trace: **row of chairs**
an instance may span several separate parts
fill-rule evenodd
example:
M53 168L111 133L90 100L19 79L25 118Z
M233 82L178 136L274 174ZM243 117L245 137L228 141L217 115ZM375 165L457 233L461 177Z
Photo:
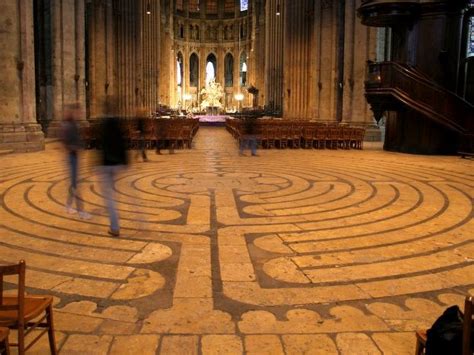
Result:
M174 148L172 149L186 148L190 149L194 138L199 128L199 121L192 119L145 119L143 122L143 137L138 128L138 120L132 119L121 119L122 129L129 149L136 149L140 147L143 141L145 148L150 149L157 147L162 148ZM100 122L97 122L81 129L81 133L87 149L100 148Z
M278 148L282 149L286 148L349 149L363 149L363 143L366 129L358 127L353 127L345 125L326 125L313 122L302 121L262 120L257 120L255 129L258 145L262 148ZM239 142L245 138L245 128L242 120L226 120L226 128Z

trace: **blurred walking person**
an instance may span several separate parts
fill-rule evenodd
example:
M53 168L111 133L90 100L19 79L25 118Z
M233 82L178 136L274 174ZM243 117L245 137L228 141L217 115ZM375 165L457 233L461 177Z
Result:
M61 129L61 135L62 141L67 153L67 160L70 177L70 183L68 191L68 195L66 205L66 209L67 213L73 214L77 212L80 218L89 220L90 216L83 208L83 203L78 191L78 168L79 152L83 146L77 121L77 119L80 113L80 105L76 103L65 106L66 107ZM73 202L75 202L76 208L73 207Z
M120 234L119 218L114 197L114 185L116 177L119 171L127 165L128 160L124 135L119 119L114 117L106 117L102 124L101 140L102 150L102 171L103 177L102 181L103 185L103 190L111 227L108 231L110 235L118 237Z
M146 152L145 138L145 134L146 128L145 128L148 118L148 117L147 113L145 109L139 109L137 113L136 121L137 123L137 131L139 135L139 139L138 144L139 144L137 152L137 159L140 154L141 154L143 162L147 162L148 160Z
M241 139L239 149L239 155L244 156L244 149L247 145L251 152L251 156L257 156L257 148L256 123L257 119L254 117L246 117L243 121L243 128L244 134Z

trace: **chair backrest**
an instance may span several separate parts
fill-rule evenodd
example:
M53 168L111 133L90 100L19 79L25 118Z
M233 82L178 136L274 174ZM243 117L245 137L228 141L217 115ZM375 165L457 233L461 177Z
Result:
M351 127L343 127L342 135L345 140L350 140L353 134L353 130L355 130Z
M5 311L18 311L18 322L22 324L24 317L24 307L25 285L25 276L26 264L24 260L20 260L18 264L8 265L0 265L0 310ZM4 280L4 276L10 276L12 275L18 275L18 294L17 298L18 300L17 304L4 304L4 296L3 294L4 290L3 286Z
M471 344L471 340L473 317L474 301L474 297L468 296L465 300L464 314L463 329L463 355L470 355L473 353L472 348L473 344Z
M329 129L328 127L320 126L322 127L318 127L315 132L315 138L320 139L325 139L329 137Z

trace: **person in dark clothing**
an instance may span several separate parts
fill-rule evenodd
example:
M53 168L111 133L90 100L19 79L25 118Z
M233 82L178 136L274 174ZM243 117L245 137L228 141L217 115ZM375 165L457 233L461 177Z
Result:
M109 216L110 224L109 234L113 236L119 236L120 232L119 219L113 194L113 187L115 182L115 178L117 174L128 162L126 147L126 143L119 118L107 117L102 124L101 144L102 142L102 157L103 191Z
M141 152L141 154L142 158L144 162L148 161L145 144L145 126L147 118L146 113L144 110L139 110L138 114L137 115L137 131L139 135L139 145L137 153L137 159Z
M256 153L257 148L256 125L256 117L247 117L243 119L243 135L240 141L239 154L244 156L244 149L247 144L251 152L251 156L257 156L257 151Z
M84 211L83 204L78 191L78 160L79 152L82 147L82 143L79 128L76 120L79 113L80 107L78 104L72 104L66 107L64 118L61 129L61 135L62 141L67 153L67 159L70 175L70 183L66 205L66 211L71 214L76 213L77 212L80 218L89 219L90 215ZM73 208L73 204L74 200L76 205L76 209Z

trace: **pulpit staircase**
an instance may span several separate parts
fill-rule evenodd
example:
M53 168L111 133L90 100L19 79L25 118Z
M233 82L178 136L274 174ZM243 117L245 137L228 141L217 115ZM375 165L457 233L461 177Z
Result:
M456 133L460 136L458 150L461 156L474 155L474 106L454 93L441 86L415 68L395 62L368 63L368 75L365 85L367 100L371 106L377 121L379 121L385 111L396 111L405 106L417 111L429 119Z

